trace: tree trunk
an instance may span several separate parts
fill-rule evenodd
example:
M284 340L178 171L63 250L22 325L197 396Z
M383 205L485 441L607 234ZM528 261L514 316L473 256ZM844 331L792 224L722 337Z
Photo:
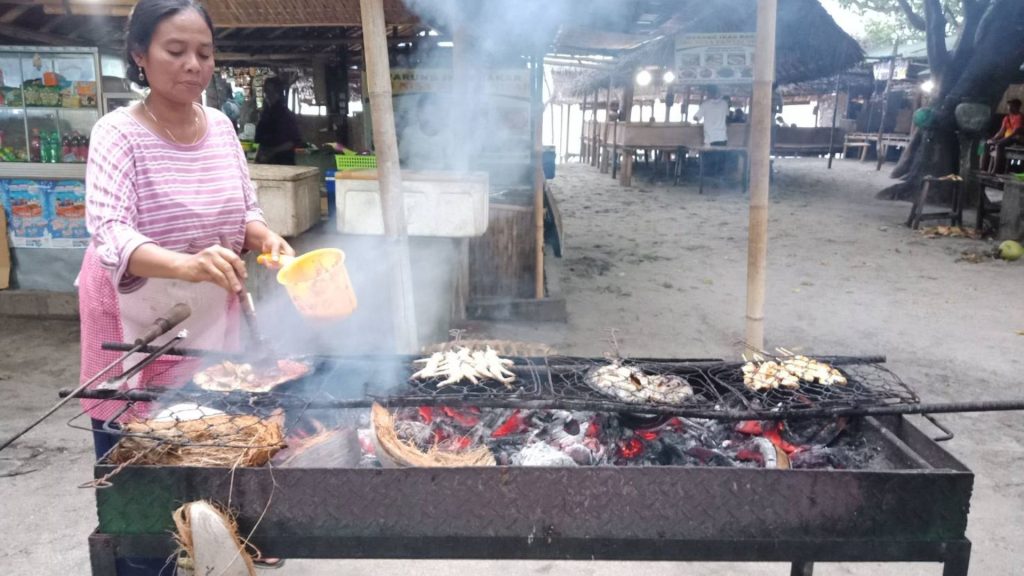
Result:
M977 33L962 37L942 76L938 94L932 106L935 115L932 129L917 131L891 175L903 181L880 192L877 197L888 199L909 199L920 186L924 176L940 176L957 172L959 147L954 113L957 105L966 101L986 103L994 108L999 102L1006 89L1020 73L1019 67L1024 58L1024 42L1016 41L1024 32L1024 3L1019 0L994 0L983 15L974 15L978 20L965 24L965 31Z

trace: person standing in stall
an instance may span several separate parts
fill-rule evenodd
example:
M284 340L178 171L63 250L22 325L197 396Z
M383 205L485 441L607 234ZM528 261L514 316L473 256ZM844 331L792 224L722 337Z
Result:
M296 165L295 148L301 146L303 142L295 114L287 106L287 86L283 80L277 77L270 77L264 81L264 105L256 127L254 140L259 145L256 160L260 164Z
M704 147L724 147L728 144L727 120L730 109L729 99L720 97L718 87L713 85L707 87L704 100L693 118L703 124ZM720 175L724 166L717 154L709 154L704 164L707 172L714 175Z

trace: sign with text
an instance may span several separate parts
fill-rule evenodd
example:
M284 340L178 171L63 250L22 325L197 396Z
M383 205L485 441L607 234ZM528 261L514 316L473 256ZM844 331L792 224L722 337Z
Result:
M873 67L873 73L875 81L883 81L888 80L891 59L875 63ZM897 58L893 67L893 80L905 80L908 74L909 62L907 59Z
M753 70L755 51L755 33L720 33L718 34L681 34L676 37L675 48L676 82L683 85L706 84L750 84L753 80Z

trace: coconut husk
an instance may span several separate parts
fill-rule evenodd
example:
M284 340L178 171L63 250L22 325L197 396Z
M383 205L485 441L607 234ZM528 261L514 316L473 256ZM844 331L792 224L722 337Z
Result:
M472 350L484 350L489 346L501 357L540 357L557 355L557 350L545 344L504 340L464 340L451 341L429 345L422 349L423 354L432 354L438 352L444 352L462 347L468 348Z
M139 421L125 424L122 428L124 435L110 455L109 460L115 464L130 462L140 465L157 465L211 467L258 467L267 463L277 451L284 447L282 423L283 416L279 414L266 419L251 415L237 415L220 414L187 421L178 421L171 419Z
M496 466L496 461L488 448L484 446L458 453L442 452L435 446L424 452L415 446L400 439L396 433L394 418L388 410L375 403L372 408L371 420L378 450L384 453L378 455L382 462L389 461L400 467L455 467Z
M179 567L185 567L190 574L206 574L210 570L216 570L216 574L228 576L255 576L255 571L253 562L239 534L236 521L227 511L208 501L198 501L187 503L175 510L172 516L176 527L175 538L179 545L178 561Z

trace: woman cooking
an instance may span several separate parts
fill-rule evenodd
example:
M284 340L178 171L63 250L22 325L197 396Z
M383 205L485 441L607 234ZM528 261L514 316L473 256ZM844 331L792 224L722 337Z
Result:
M119 109L101 118L93 129L86 176L88 229L92 236L78 280L81 322L81 381L88 380L119 355L100 350L103 341L131 342L177 301L191 306L191 316L173 332L188 329L187 346L215 350L237 346L239 306L237 297L248 274L240 255L245 250L294 255L288 243L269 229L258 206L243 152L231 121L220 111L197 104L214 70L213 24L204 9L195 0L142 0L137 3L128 22L126 41L129 80L149 89L146 98L131 107ZM147 384L173 385L188 376L185 363L174 357L161 359L143 371L138 380ZM82 401L93 419L94 429L124 408L120 402ZM96 433L97 457L112 447L109 435ZM135 407L117 418L123 420L145 416L145 408Z

